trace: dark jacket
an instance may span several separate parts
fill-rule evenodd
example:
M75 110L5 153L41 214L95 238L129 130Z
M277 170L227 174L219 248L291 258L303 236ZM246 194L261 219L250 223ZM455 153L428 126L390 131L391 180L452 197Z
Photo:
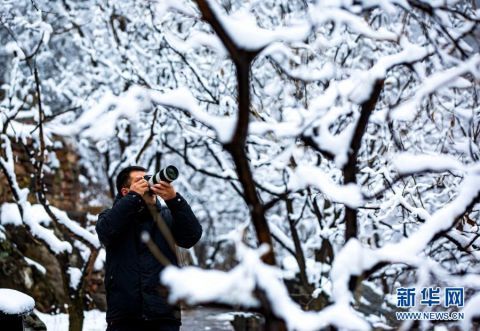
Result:
M178 306L172 306L167 303L166 291L162 291L159 282L159 275L164 267L153 256L148 248L141 240L141 234L146 231L163 254L174 264L178 264L176 254L172 250L156 225L150 212L141 196L133 191L124 196L117 195L112 208L104 211L100 214L97 222L96 229L100 240L106 249L106 262L105 285L107 296L107 321L112 321L124 319L167 320L180 324L180 310ZM176 197L166 202L168 208L161 206L158 202L156 208L169 227L177 245L186 248L191 248L201 238L202 228L189 205L178 192Z

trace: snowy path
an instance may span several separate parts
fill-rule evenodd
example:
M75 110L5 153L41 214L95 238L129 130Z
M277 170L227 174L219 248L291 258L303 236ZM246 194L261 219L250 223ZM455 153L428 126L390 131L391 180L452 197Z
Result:
M199 331L203 330L214 331L233 331L229 321L233 319L231 312L215 309L199 307L191 310L182 311L182 331ZM86 311L85 314L84 331L104 331L106 328L105 313L97 310L90 311ZM63 331L68 330L68 317L66 314L50 315L44 314L37 311L36 312L39 317L47 326L48 331Z
M233 327L231 326L230 321L233 320L233 313L223 310L200 307L195 309L184 311L182 311L182 326L181 331L199 330L222 331L233 331Z

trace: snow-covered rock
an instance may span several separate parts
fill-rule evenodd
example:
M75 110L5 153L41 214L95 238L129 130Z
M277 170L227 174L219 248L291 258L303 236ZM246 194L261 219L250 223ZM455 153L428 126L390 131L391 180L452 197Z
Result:
M23 314L31 312L35 306L35 302L33 298L23 293L16 290L3 288L0 291L0 311L6 314Z

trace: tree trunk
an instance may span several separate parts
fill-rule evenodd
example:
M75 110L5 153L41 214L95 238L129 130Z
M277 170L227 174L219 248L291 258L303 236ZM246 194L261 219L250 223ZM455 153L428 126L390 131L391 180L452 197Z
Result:
M356 183L356 175L358 171L357 166L357 159L363 136L366 130L370 116L375 108L384 84L384 80L376 80L374 87L369 99L362 103L360 115L350 144L348 159L342 170L344 178L344 184ZM357 211L354 209L348 207L346 208L345 219L346 226L345 233L345 242L352 238L356 238L358 234Z
M84 317L83 305L83 301L81 297L77 297L72 299L71 304L68 308L69 320L69 331L82 331L83 327Z
M285 201L287 210L287 217L289 224L291 233L295 248L295 257L297 261L299 267L300 275L300 279L302 286L303 291L302 295L310 295L311 291L312 291L312 287L309 282L306 270L306 265L305 258L301 243L296 226L295 222L291 216L293 213L293 205L292 200L287 198Z

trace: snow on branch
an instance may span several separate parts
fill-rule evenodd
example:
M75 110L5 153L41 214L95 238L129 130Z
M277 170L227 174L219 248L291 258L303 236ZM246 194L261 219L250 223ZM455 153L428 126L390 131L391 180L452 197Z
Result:
M441 172L451 170L464 171L468 168L455 158L448 155L416 155L409 153L402 153L394 156L392 163L400 175L405 175L428 171L431 172Z
M317 122L315 124L319 129L318 135L311 138L324 150L334 155L334 161L338 167L342 167L348 162L348 149L354 133L355 123L358 119L358 112L353 114L355 120L348 124L340 133L335 134L330 131L330 126L342 116L349 113L353 110L348 106L338 107L340 106L335 106L329 108L327 113ZM305 134L309 134L308 130ZM318 107L318 104L314 105Z
M305 125L302 122L300 116L299 118L287 121L277 122L270 118L268 122L258 121L254 121L250 123L249 128L249 133L258 136L262 136L270 131L280 138L285 137L294 137L302 133Z
M473 74L476 79L480 79L480 54L475 54L469 59L461 63L456 66L443 71L435 73L425 79L412 97L392 110L390 115L392 119L397 120L409 121L413 120L423 99L433 93L443 88L454 87L461 87L465 88L471 86L471 83L460 76L470 73Z
M273 221L273 219L277 219L279 217L276 215L272 215L271 219L269 222L269 227L272 234L276 239L277 240L281 242L281 244L288 248L289 250L293 252L295 251L295 247L293 242Z
M58 239L52 230L45 228L44 225L50 225L51 219L41 204L31 205L27 202L20 204L23 211L23 218L19 211L19 206L15 203L5 203L1 205L0 214L0 225L12 224L18 226L24 223L28 225L33 235L38 238L46 242L51 250L56 253L67 252L71 252L72 247L68 242ZM99 248L100 244L96 235L83 228L76 222L70 219L65 212L51 206L50 207L58 222L63 225L74 234L94 247Z
M286 322L287 327L291 330L314 331L330 325L334 325L339 328L355 330L369 330L369 325L353 312L352 308L348 305L338 305L326 307L321 312L304 312L291 298L282 280L280 270L262 262L261 257L269 248L264 245L255 250L248 247L241 242L242 231L238 231L239 234L235 240L238 255L241 263L229 272L214 270L204 270L194 267L180 268L173 266L168 267L161 273L161 282L169 288L170 292L169 299L171 303L181 301L191 304L220 303L243 306L249 308L255 308L259 306L259 302L254 293L258 291L264 292L274 314Z
M20 226L22 223L22 217L19 210L18 205L15 203L3 203L0 207L0 224L4 225L11 224L16 226Z
M357 208L363 204L363 197L360 188L356 185L352 183L345 185L340 185L333 182L328 175L318 168L313 166L301 166L296 167L293 173L288 184L289 189L293 191L301 189L307 186L314 186L324 193L328 198L335 202L343 203L352 208Z
M397 53L385 56L378 60L375 65L368 70L354 72L349 78L339 82L338 87L341 94L356 104L361 104L370 98L377 80L381 80L386 78L388 70L400 64L412 64L421 60L433 51L428 47L421 47L411 43L405 38L401 38L400 43L403 50Z
M372 39L391 41L396 41L398 38L397 34L386 29L382 28L376 30L372 29L369 25L361 16L350 13L346 10L333 7L329 5L329 2L318 1L316 6L310 7L310 16L314 23L320 25L329 22L333 22L336 27L344 25L348 26L351 31Z
M0 223L2 224L27 225L33 236L44 242L51 251L55 253L61 253L65 252L70 253L73 249L69 242L60 240L55 234L53 230L45 228L42 224L48 224L50 220L49 217L40 205L31 205L27 200L29 190L25 188L21 189L18 184L14 170L14 158L9 138L3 133L1 137L6 159L0 156L0 164L1 168L6 174L12 192L17 201L16 203L3 203L1 210L1 216Z
M1 138L0 145L3 149L5 153L5 158L0 157L0 165L6 176L13 191L13 194L16 200L20 203L24 203L26 200L29 192L28 189L20 189L16 177L14 170L14 159L10 141L7 135L3 134L0 137Z
M160 16L164 15L168 12L171 11L175 11L183 14L187 16L195 17L198 16L197 12L191 7L186 4L185 1L173 0L164 0L156 2L156 10L159 15Z
M73 267L68 267L67 272L69 276L70 281L69 285L72 289L76 290L81 282L82 276L82 272L79 268Z
M432 216L423 208L419 207L415 207L408 203L406 199L400 194L402 193L397 193L396 195L395 193L395 198L400 205L401 205L411 213L419 217L425 221L426 221Z
M171 90L164 93L153 91L150 92L150 96L153 102L164 106L178 108L186 112L191 115L197 120L215 131L219 139L223 143L228 143L233 137L236 121L236 116L229 117L213 115L202 110L198 105L196 100L187 88L178 88L180 89Z
M297 79L307 82L312 82L319 81L326 82L334 78L337 73L337 66L332 62L325 62L320 69L315 67L303 64L300 58L297 54L294 54L291 48L284 44L279 42L276 42L271 44L261 52L261 56L268 56L273 59L290 78ZM291 68L288 64L294 62L297 67ZM306 50L310 48L310 45L305 45Z
M194 267L186 267L182 269L173 266L169 266L162 272L162 282L170 287L170 295L169 299L171 302L184 301L188 304L193 305L203 303L217 302L222 304L237 305L247 307L259 307L259 302L252 294L256 284L252 280L241 267L236 267L228 273L222 271L212 270L204 270Z
M226 33L236 46L239 49L256 52L264 48L270 44L277 41L292 42L304 40L311 31L311 25L306 21L289 26L280 27L273 30L269 30L262 28L257 25L255 17L245 9L243 8L230 15L224 14L222 8L213 1L207 1L208 6L219 22Z
M67 125L58 122L52 122L48 124L48 128L60 135L71 136L79 135L83 137L90 138L96 141L107 139L116 135L116 126L120 118L127 118L133 123L138 122L139 116L139 112L151 109L151 105L144 89L138 86L132 86L123 94L116 96L112 93L108 93L92 106L86 109L79 118L72 123Z
M407 256L410 254L415 255L422 251L429 242L433 239L436 234L449 229L453 226L455 221L467 211L470 205L478 201L480 193L480 166L472 167L464 178L457 196L453 201L437 211L413 234L408 238L397 244L393 244L387 245L383 248L383 252L387 253L400 249L400 247L407 247L408 249L403 248L403 253Z
M480 317L480 313L478 308L480 305L480 293L476 293L465 305L465 306L462 310L462 311L465 315L465 316L464 320L462 320L461 324L463 330L472 330L472 319Z
M50 208L59 223L65 226L73 233L80 238L84 240L96 248L100 248L100 243L98 239L98 236L81 227L80 224L70 219L67 214L63 211L51 206Z
M44 266L37 262L25 256L24 255L24 260L26 261L28 265L32 266L36 269L45 276L47 274L47 270Z
M46 220L50 220L49 216L44 212L38 212L44 208L35 208L35 206L31 206L29 202L22 203L23 215L23 223L27 225L29 229L33 236L37 238L42 240L52 252L56 254L65 253L72 253L72 246L69 242L61 240L56 236L53 230L45 228L40 224ZM40 205L36 205L36 206L40 207Z
M383 262L394 263L404 263L414 266L420 266L424 259L420 257L420 254L434 237L438 234L449 229L454 225L456 220L466 212L474 203L478 202L480 195L480 163L468 168L468 172L461 185L458 195L453 201L437 211L433 214L420 226L418 230L409 237L404 239L397 243L387 244L381 248L375 250L363 247L357 239L351 239L337 255L332 267L331 275L333 282L333 294L336 304L344 305L352 301L353 297L349 289L349 281L352 276L357 276Z
M227 51L221 41L216 35L203 32L199 31L193 31L190 35L186 40L182 40L176 36L172 33L167 31L164 36L169 45L179 52L183 53L187 53L200 47L206 47L210 50L214 51L221 56L227 55Z

